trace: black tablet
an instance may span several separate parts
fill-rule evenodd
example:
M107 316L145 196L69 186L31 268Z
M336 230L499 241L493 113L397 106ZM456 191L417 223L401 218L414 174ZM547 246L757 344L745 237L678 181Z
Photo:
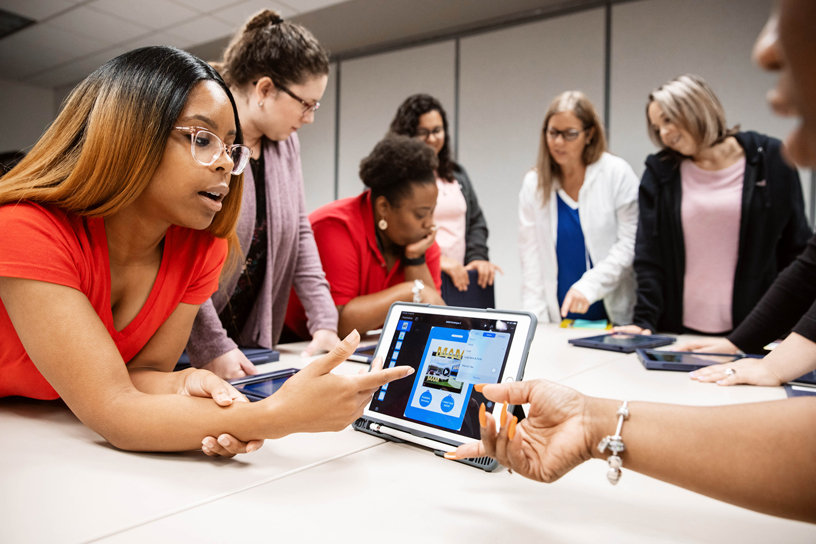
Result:
M668 345L673 343L677 340L673 337L657 335L644 335L624 333L618 333L620 332L590 337L572 339L567 342L579 347L583 347L621 352L626 353L632 353L639 349L648 349Z
M285 381L298 372L298 369L291 368L230 380L229 381L237 390L243 394L252 402L258 401L268 397L275 393L281 387Z
M733 362L745 358L763 358L757 355L704 353L688 352L665 351L646 349L637 349L637 356L646 369L672 371L689 372L713 365Z
M373 361L377 347L377 344L370 344L372 345L359 346L351 356L349 356L347 360L357 362L369 364Z

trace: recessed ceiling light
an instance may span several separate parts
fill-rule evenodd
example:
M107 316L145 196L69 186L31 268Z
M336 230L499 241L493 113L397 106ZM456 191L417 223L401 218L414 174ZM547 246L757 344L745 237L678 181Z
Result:
M13 33L34 24L37 21L0 9L0 39L4 38Z

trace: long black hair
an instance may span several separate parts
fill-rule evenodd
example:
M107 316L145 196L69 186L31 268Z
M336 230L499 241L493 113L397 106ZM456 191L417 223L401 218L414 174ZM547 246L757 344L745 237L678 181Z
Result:
M390 125L390 131L399 135L415 137L421 116L432 111L437 111L442 118L445 137L443 146L438 154L439 165L436 174L441 178L453 182L453 171L456 165L451 156L449 131L446 113L441 104L437 99L427 94L415 94L410 96L402 103Z

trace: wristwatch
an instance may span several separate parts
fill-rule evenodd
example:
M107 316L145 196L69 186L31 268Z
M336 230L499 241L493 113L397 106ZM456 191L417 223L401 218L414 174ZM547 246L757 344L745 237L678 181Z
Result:
M422 303L421 291L425 286L423 281L419 279L415 279L414 284L412 288L413 298L413 303Z

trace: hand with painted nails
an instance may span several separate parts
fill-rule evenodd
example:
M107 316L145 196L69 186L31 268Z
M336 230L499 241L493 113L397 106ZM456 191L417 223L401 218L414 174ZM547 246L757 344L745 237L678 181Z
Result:
M277 405L283 421L288 422L286 434L300 432L340 431L358 419L376 391L384 384L414 374L413 368L404 365L382 370L382 358L378 357L373 361L369 372L357 375L338 375L331 371L352 354L361 340L355 329L328 354L315 360L288 380L275 394L264 401Z
M585 419L585 409L586 397L571 389L548 381L538 380L484 386L482 392L487 399L503 404L501 412L499 430L492 415L485 412L484 405L480 408L481 441L462 445L449 458L465 458L489 456L497 460L503 465L528 478L543 482L553 482L579 464L591 458ZM507 414L507 404L530 404L530 411L526 419L520 422Z
M709 366L694 371L689 374L690 378L703 382L713 382L719 385L724 386L743 384L774 387L779 386L783 383L782 378L774 372L773 365L769 365L764 359L745 358L734 362ZM728 368L735 372L727 372Z
M224 381L210 371L198 369L192 369L184 371L186 375L179 394L197 397L212 398L219 406L228 407L235 402L245 402L249 401L230 384ZM258 450L263 444L265 440L254 440L243 442L229 434L223 434L217 437L206 437L202 442L202 451L209 456L218 457L232 457L240 453L248 453Z

